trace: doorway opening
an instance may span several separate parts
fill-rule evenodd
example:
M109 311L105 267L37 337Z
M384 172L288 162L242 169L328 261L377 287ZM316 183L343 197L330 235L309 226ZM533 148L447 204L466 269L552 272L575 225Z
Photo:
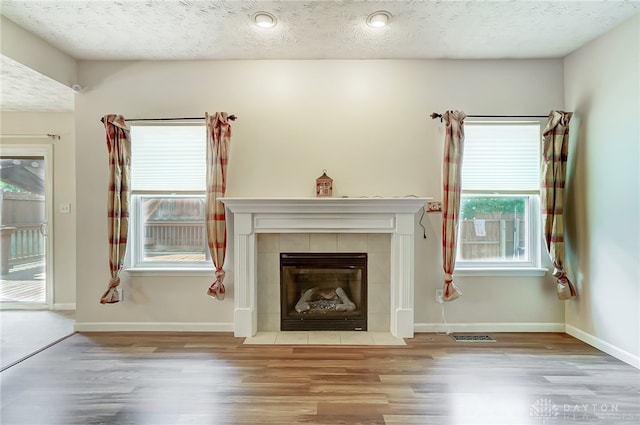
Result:
M31 146L4 148L0 158L0 233L1 239L0 262L0 308L47 308L52 306L52 289L49 283L47 258L50 253L48 245L47 228L50 214L47 200L48 188L47 182L50 172L47 159L50 147L38 148Z

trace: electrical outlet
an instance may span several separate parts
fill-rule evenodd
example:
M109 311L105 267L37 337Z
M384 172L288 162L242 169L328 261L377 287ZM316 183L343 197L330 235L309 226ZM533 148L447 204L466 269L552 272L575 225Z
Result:
M442 202L440 201L428 201L426 207L426 211L430 213L435 212L442 212Z
M122 302L124 301L123 294L123 288L117 286L116 291L117 292L119 301Z
M442 304L443 302L443 290L439 289L437 291L436 289L435 299L437 303Z

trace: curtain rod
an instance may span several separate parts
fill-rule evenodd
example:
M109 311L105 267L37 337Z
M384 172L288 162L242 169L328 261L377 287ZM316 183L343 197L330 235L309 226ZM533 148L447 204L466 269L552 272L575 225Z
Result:
M0 134L0 138L5 138L26 139L47 139L59 140L61 135L47 133L45 134Z
M474 118L548 118L548 115L467 115L467 117ZM433 119L439 118L442 122L442 115L434 112L429 116Z
M125 121L168 121L187 120L191 121L198 120L203 120L206 118L204 117L175 117L173 118L141 118L125 119ZM238 118L237 117L236 115L229 115L227 118L229 120L234 121Z

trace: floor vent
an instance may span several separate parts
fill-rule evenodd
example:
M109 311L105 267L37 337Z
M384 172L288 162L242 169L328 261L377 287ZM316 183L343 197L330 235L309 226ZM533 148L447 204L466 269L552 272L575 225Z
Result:
M455 341L460 342L496 342L496 340L490 336L488 335L451 335L451 336Z

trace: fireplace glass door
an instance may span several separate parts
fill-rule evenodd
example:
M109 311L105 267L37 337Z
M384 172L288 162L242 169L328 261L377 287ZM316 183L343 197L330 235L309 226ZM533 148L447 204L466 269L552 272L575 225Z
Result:
M280 253L281 305L281 330L367 330L367 253Z

